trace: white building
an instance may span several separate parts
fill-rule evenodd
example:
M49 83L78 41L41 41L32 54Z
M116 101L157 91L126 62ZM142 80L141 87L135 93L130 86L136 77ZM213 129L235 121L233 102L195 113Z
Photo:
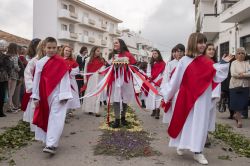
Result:
M209 41L214 42L218 49L218 55L221 57L224 53L228 53L235 54L235 50L239 47L244 47L250 55L250 0L192 0L195 5L195 10L196 18L195 16L196 24L196 31L204 33L207 37Z
M120 37L121 33L118 29L118 24L123 22L122 21L87 4L78 0L34 0L33 15L33 37L37 37L43 39L49 36L55 37L58 41L58 45L69 45L74 48L74 52L78 53L81 47L84 46L88 47L89 52L93 46L98 46L102 48L103 57L107 58L109 53L113 46L113 39L116 37Z
M138 61L148 61L151 56L151 50L153 49L153 45L150 41L145 39L139 34L129 30L130 29L124 29L126 30L122 30L122 34L121 39L123 39L125 42L129 50L135 57Z

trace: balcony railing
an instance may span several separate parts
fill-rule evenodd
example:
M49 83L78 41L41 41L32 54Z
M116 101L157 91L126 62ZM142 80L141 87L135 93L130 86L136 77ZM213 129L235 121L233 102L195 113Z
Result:
M60 9L58 13L58 17L62 19L67 19L65 20L71 21L75 23L80 23L80 20L78 18L78 14L77 13L73 13L65 9Z
M107 45L107 41L105 40L101 40L101 45L106 46Z
M91 43L95 43L95 38L93 37L88 37L88 41Z
M88 22L89 24L94 25L96 24L95 20L91 19L89 19Z

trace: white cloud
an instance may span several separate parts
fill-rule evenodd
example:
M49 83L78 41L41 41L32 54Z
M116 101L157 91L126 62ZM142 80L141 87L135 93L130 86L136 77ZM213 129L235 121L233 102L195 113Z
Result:
M0 11L0 29L7 32L23 37L30 39L32 38L32 19L33 19L32 15L33 1L31 0L1 0Z

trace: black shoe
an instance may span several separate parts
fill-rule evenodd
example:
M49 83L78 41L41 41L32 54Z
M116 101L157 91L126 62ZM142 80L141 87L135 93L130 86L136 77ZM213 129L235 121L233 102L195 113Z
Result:
M128 124L125 118L126 117L121 117L121 123L123 126L127 126Z
M102 106L102 102L100 102L100 106Z
M153 110L151 116L153 116L153 118L156 114L156 110Z
M160 115L160 109L156 109L155 118L155 119L159 119Z
M89 115L93 115L93 112L88 112Z
M205 145L206 149L207 148L211 147L211 142L206 142Z
M120 126L120 119L115 119L115 121L112 126L112 128L119 128Z
M45 153L55 154L56 152L56 147L50 147L46 146L43 150L44 154Z
M2 114L1 112L0 117L6 117L6 116L3 112Z
M145 101L143 100L141 100L142 106L142 108L146 108Z
M106 100L102 102L104 103L105 107L107 104Z

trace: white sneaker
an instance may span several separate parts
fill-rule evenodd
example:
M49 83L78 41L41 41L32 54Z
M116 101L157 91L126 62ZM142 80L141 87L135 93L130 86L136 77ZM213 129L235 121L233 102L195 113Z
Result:
M208 162L204 155L201 153L197 154L194 154L194 160L195 160L201 164L206 165L208 164Z
M182 156L184 154L182 150L178 149L176 149L177 154L180 156Z

